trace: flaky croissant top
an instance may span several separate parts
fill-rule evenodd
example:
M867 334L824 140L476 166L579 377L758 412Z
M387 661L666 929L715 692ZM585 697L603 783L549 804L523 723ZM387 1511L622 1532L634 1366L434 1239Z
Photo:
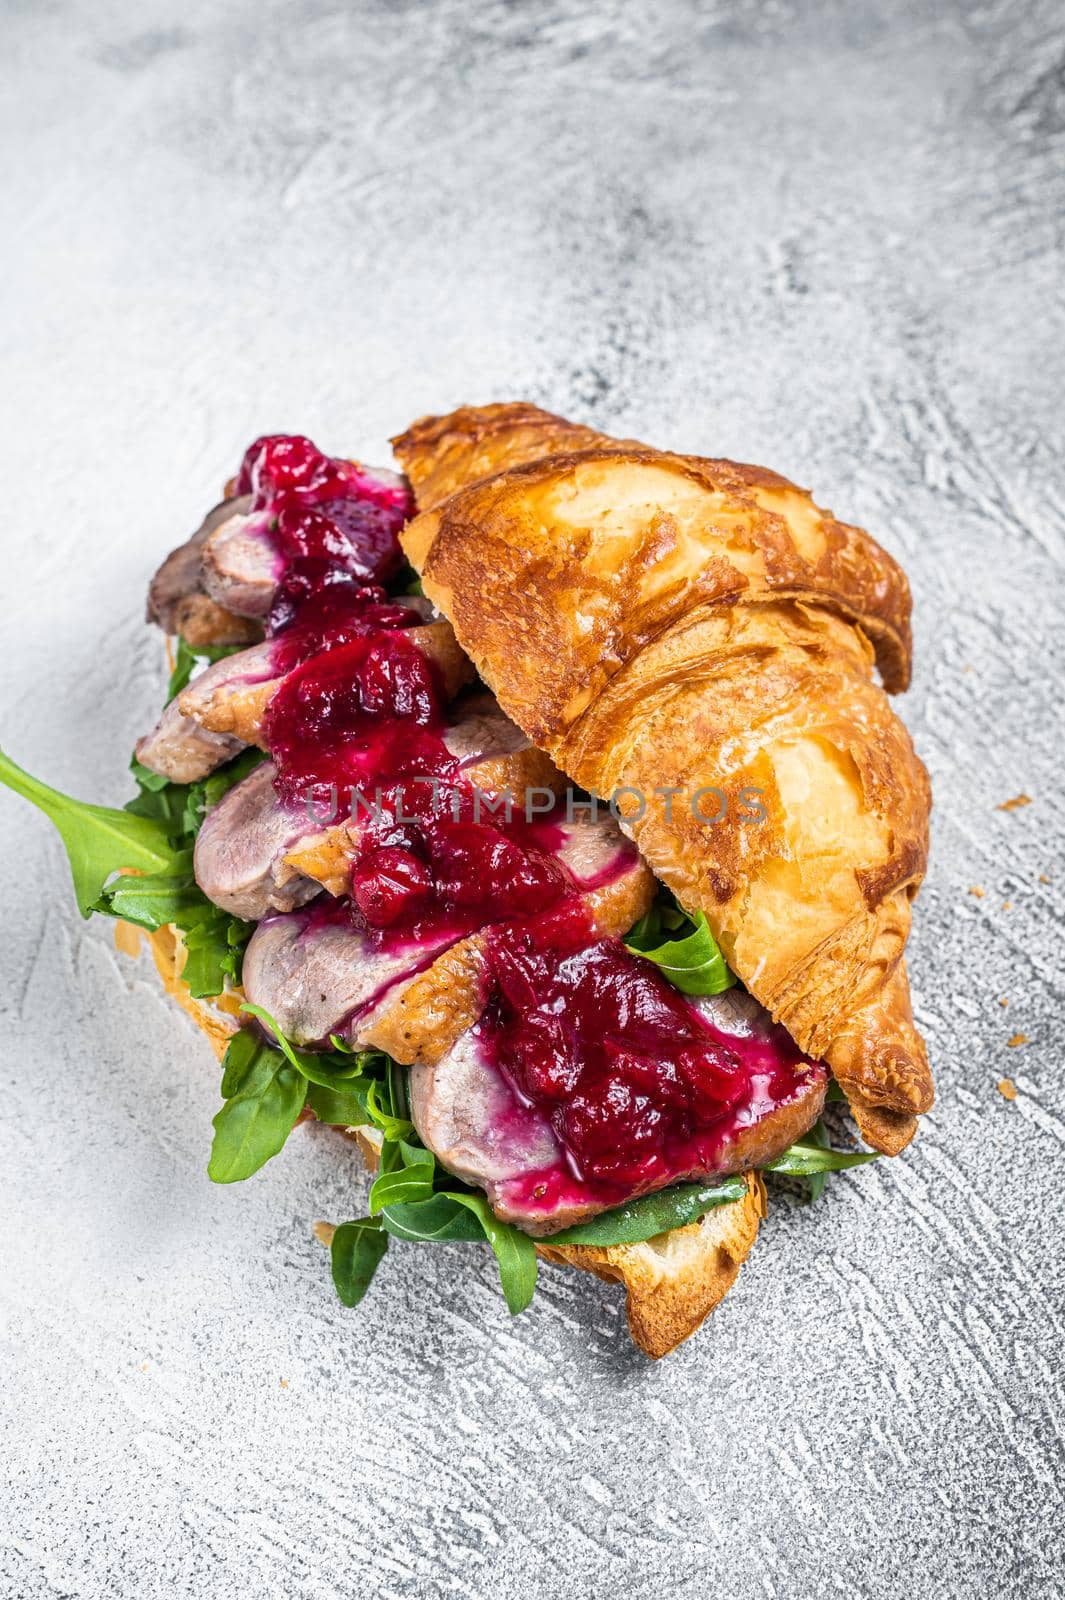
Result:
M665 452L613 439L521 403L462 409L446 417L421 419L393 443L422 509L402 538L426 594L452 622L457 638L510 717L582 788L617 801L646 860L689 912L703 911L732 969L806 1052L828 1061L868 1142L892 1154L905 1146L933 1096L926 1051L913 1023L904 955L913 899L926 868L930 795L927 775L873 670L892 693L907 686L910 669L909 589L902 570L867 534L818 509L806 492L765 469ZM693 794L724 794L728 813L717 823L718 800L690 804Z

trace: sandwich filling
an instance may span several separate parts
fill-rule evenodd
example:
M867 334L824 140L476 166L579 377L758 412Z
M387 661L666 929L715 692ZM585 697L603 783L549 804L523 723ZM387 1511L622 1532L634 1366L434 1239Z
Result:
M346 821L349 864L342 892L308 909L287 911L297 952L326 930L342 961L377 963L387 978L335 1025L361 1045L358 1023L395 986L459 941L478 935L477 1016L461 1046L494 1086L482 1146L497 1154L513 1121L537 1164L484 1186L496 1211L537 1232L688 1177L735 1171L752 1163L742 1137L776 1111L795 1106L801 1132L818 1114L827 1074L763 1013L730 1032L667 980L657 967L599 929L588 896L634 868L637 852L617 829L614 849L592 879L579 879L565 856L574 821L574 798L539 790L531 815L525 794L489 809L449 739L449 686L438 662L418 642L427 620L425 602L393 593L404 568L397 534L414 508L404 484L321 454L306 438L270 435L249 448L234 486L242 508L210 535L216 600L262 621L265 637L242 681L276 683L262 713L259 741L271 756L274 799L288 814ZM415 1124L433 1150L435 1106L424 1085L412 1101ZM459 1171L476 1183L482 1175L475 1162ZM312 883L291 904L318 892Z

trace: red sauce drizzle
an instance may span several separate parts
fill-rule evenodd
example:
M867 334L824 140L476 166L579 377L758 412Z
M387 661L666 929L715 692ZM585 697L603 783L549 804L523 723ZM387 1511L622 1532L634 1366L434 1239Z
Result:
M477 1028L483 1054L509 1083L521 1105L536 1107L548 1120L565 1157L569 1178L612 1203L694 1171L713 1171L727 1140L765 1110L794 1096L811 1064L781 1026L745 1035L726 1034L712 1024L650 963L632 955L619 940L598 937L579 901L534 921L491 928L487 944L494 991Z
M257 440L245 457L236 486L264 516L278 557L279 593L268 621L275 672L284 679L266 711L265 738L278 769L277 792L289 802L359 793L375 810L360 823L348 898L342 910L379 947L439 942L487 928L490 999L476 1031L484 1058L502 1073L522 1107L534 1107L549 1121L566 1164L508 1185L524 1206L552 1207L595 1192L613 1203L692 1171L711 1171L730 1136L799 1092L808 1063L782 1027L749 1037L728 1036L715 1028L649 963L597 935L579 888L557 855L563 836L557 815L529 822L517 806L512 817L475 815L474 791L447 748L445 699L438 671L408 632L424 620L415 606L388 597L384 586L401 568L398 532L413 508L407 493L322 454L306 438L276 435Z

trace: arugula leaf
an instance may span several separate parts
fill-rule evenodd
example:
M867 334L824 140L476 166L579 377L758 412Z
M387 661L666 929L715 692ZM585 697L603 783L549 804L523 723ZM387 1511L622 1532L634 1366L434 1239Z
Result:
M811 1144L798 1142L761 1170L789 1176L803 1177L849 1169L877 1159L877 1152L867 1151L853 1152L836 1150L823 1147L816 1143Z
M241 1029L231 1036L222 1063L223 1071L221 1093L224 1099L232 1098L240 1089L263 1049L267 1048L249 1029Z
M807 1203L811 1204L822 1198L828 1175L826 1171L810 1174L806 1181L808 1188L808 1196ZM823 1149L830 1149L831 1143L828 1131L820 1118L808 1131L804 1140Z
M374 1079L370 1085L367 1097L367 1108L371 1122L384 1133L386 1140L393 1142L409 1139L414 1131L413 1124L408 1118L396 1116L392 1109L393 1103L388 1085Z
M212 997L224 992L227 978L236 985L240 982L244 950L254 930L254 924L237 918L208 903L211 911L191 927L183 930L186 959L181 975L194 998Z
M169 871L147 875L124 875L105 890L92 909L116 916L152 931L169 924L193 926L214 910L191 876L191 851L175 852Z
M142 786L135 797L126 802L123 809L130 814L157 819L166 826L171 839L184 841L191 831L187 825L187 814L189 787L164 781L160 786L153 788Z
M399 1146L403 1159L403 1164L378 1176L371 1187L369 1198L369 1212L373 1216L390 1204L417 1202L429 1198L432 1193L437 1164L433 1153L421 1146L415 1147L403 1140Z
M173 870L174 852L166 826L157 819L75 800L35 779L0 750L0 781L41 809L55 825L67 851L79 910L85 918L95 909L107 881L123 868L155 875Z
M381 1225L395 1238L415 1242L484 1242L485 1234L476 1217L459 1205L456 1195L440 1192L423 1201L411 1203L397 1203L386 1208L380 1214Z
M516 1228L496 1218L483 1195L447 1191L432 1195L420 1201L389 1204L380 1212L382 1226L395 1237L417 1242L461 1241L470 1242L487 1239L497 1259L504 1296L511 1314L516 1315L526 1308L534 1294L537 1277L537 1258L533 1240ZM373 1190L384 1181L378 1178Z
M365 1083L359 1081L365 1077L367 1060L379 1052L365 1052L338 1059L329 1053L297 1050L287 1038L276 1021L266 1009L254 1003L243 1001L240 1009L256 1018L268 1028L277 1042L277 1047L285 1056L293 1067L312 1082L326 1089L340 1089L360 1096L366 1116L371 1116L366 1102L369 1089L376 1080L367 1078ZM388 1060L382 1054L381 1061Z
M212 1122L215 1130L207 1174L216 1183L229 1183L249 1177L280 1151L304 1106L308 1081L279 1052L255 1040L245 1029L232 1039L223 1066L223 1090L231 1090Z
M732 1176L715 1185L697 1183L678 1185L649 1194L552 1235L549 1242L564 1244L614 1245L640 1242L696 1221L713 1207L741 1200L748 1190L742 1177Z
M690 995L707 996L720 993L734 985L736 979L727 966L702 911L694 919L685 917L684 922L692 925L692 931L677 939L661 940L660 933L666 916L672 917L671 908L661 909L656 904L631 930L626 941L626 948L659 966L666 978L682 992Z
M331 1246L332 1278L338 1297L346 1307L355 1307L366 1293L376 1270L389 1245L389 1236L377 1218L363 1218L344 1223L335 1230Z
M350 1127L363 1125L369 1120L363 1094L343 1086L328 1087L313 1080L308 1080L307 1103L318 1121L335 1126Z
M129 768L141 790L159 792L171 785L171 781L163 775L156 772L140 763L135 753L130 757Z
M187 788L183 819L184 831L193 835L197 833L207 812L217 805L228 791L247 776L267 758L266 752L254 747L249 747L207 776Z
M464 1207L477 1218L496 1257L504 1296L510 1313L516 1316L529 1305L535 1292L538 1270L538 1260L533 1239L511 1225L497 1220L484 1195L453 1193L450 1197L459 1205Z

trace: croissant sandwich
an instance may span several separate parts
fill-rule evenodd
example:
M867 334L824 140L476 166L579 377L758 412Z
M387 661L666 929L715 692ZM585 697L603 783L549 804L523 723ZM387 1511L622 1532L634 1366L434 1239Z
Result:
M904 1149L933 1098L927 1056L911 1013L903 946L927 854L929 781L886 696L907 686L911 663L906 577L869 536L818 509L807 493L763 469L666 452L609 437L519 402L422 419L392 443L403 474L325 455L302 436L261 437L197 532L162 564L149 589L149 617L168 634L172 673L164 712L132 756L137 795L120 811L70 800L0 755L0 778L52 816L68 849L80 911L113 915L127 952L146 936L167 988L210 1036L223 1071L207 1173L220 1184L249 1177L280 1151L296 1123L315 1117L350 1136L375 1175L361 1216L317 1226L343 1303L358 1305L391 1242L489 1244L512 1313L531 1301L541 1260L623 1283L633 1339L656 1358L693 1333L735 1280L765 1213L767 1185L816 1197L830 1172ZM844 1100L869 1151L845 1147Z

